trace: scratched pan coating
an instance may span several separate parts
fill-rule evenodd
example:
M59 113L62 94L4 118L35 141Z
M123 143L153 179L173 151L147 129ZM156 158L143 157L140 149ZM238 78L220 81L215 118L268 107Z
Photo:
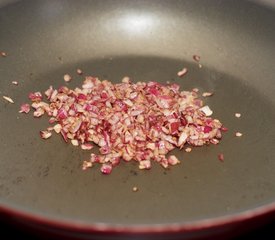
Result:
M13 1L9 4L3 2L0 12L0 50L7 52L8 56L0 58L0 205L1 211L9 216L15 216L22 222L27 218L30 222L61 229L69 226L76 232L86 229L97 232L120 231L133 232L180 231L184 236L186 228L208 220L217 224L219 219L228 219L233 216L242 218L245 212L266 211L267 206L274 212L275 190L275 127L274 95L275 15L273 8L246 1L120 1ZM165 169L154 163L151 171L140 171L136 162L122 163L107 176L101 174L98 165L87 171L81 171L82 161L89 158L90 153L65 143L60 136L55 134L47 141L40 139L39 131L48 127L47 118L35 119L30 115L18 114L21 103L27 102L29 91L45 91L50 84L56 87L64 85L63 74L72 74L73 79L67 86L72 87L81 86L84 77L76 74L76 68L81 68L85 75L91 75L117 82L127 75L135 82L152 80L164 83L168 81L179 84L182 90L190 90L196 86L202 92L207 91L214 92L214 96L204 100L214 112L214 117L219 119L229 130L224 136L220 144L194 148L190 154L177 150L173 152L181 161L180 165ZM184 66L190 70L184 78L177 77L177 73ZM191 58L195 54L201 55L202 68ZM10 96L16 103L10 104L2 100L2 95ZM224 163L218 160L218 153L224 153ZM243 137L235 138L236 131L243 133ZM234 115L237 111L243 115L238 119ZM19 81L18 87L10 83L14 80ZM140 191L132 192L134 186Z

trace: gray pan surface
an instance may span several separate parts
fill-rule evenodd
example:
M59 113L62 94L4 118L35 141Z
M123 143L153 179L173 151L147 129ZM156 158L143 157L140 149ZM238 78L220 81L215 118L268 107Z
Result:
M196 1L128 1L124 0L108 1L29 1L11 3L0 8L0 51L6 51L9 56L0 58L0 205L44 217L87 224L101 223L134 227L141 225L150 226L158 224L188 223L225 216L236 215L248 210L274 203L275 199L275 109L275 78L274 58L275 54L275 14L272 9L247 1ZM56 87L64 85L63 76L66 72L73 76L70 87L81 86L83 77L76 74L76 68L81 68L85 74L117 82L126 74L136 81L155 80L164 83L168 81L180 84L182 90L196 87L202 91L214 91L214 96L204 101L214 110L214 117L220 119L229 130L219 145L196 148L188 154L183 151L173 151L183 163L168 170L156 165L149 171L140 171L136 163L123 163L108 176L102 175L97 166L87 171L81 171L82 161L88 158L90 153L65 143L58 134L46 141L40 139L39 132L48 126L47 118L35 119L30 115L18 114L21 103L29 101L27 97L30 91L45 91L50 84ZM190 70L185 78L177 78L177 71L185 66ZM193 54L201 55L202 69L192 59ZM9 104L2 99L2 94L14 98L15 104ZM223 163L216 158L220 152L226 157ZM234 136L236 131L244 133L240 139ZM242 116L239 120L233 115L239 111ZM10 83L16 79L20 84L16 87ZM132 187L137 186L140 190L134 194Z

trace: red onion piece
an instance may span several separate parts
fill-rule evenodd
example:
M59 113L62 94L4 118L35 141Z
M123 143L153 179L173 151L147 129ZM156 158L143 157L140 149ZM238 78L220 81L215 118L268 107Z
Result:
M2 51L0 51L0 55L3 57L7 57L7 53Z
M201 57L198 55L193 55L193 59L197 62L200 62Z
M41 138L46 139L50 138L52 134L50 131L40 131L40 134Z
M89 143L84 143L86 144L81 144L81 148L84 150L91 150L93 147L93 145Z
M222 163L224 160L224 154L220 153L219 155L218 153L218 158Z
M69 74L65 74L64 77L64 81L66 82L70 82L72 79L70 75Z
M82 75L83 73L83 71L82 70L78 68L76 71L78 75Z
M100 167L102 168L100 169L102 173L107 175L111 173L112 171L112 165L108 164L104 164Z
M22 104L20 107L20 109L19 113L29 113L30 111L30 105L25 103L26 104Z
M208 126L205 126L203 131L205 132L203 133L208 133L212 131L212 127Z
M30 93L28 97L29 97L29 99L33 102L38 102L42 100L42 94L39 92L33 92L35 93Z
M3 96L3 99L8 102L13 104L14 103L13 99L7 96Z
M14 85L18 85L18 81L12 81L13 86Z
M178 72L177 75L180 77L182 77L186 75L188 71L188 69L186 68L184 68Z
M180 163L180 162L176 156L172 155L170 157L169 155L168 162L170 165L175 165Z

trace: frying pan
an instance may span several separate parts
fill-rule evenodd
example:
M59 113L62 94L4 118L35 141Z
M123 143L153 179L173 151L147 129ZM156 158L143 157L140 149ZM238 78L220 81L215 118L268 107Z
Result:
M111 0L75 1L68 0L50 1L3 1L0 10L0 50L8 53L7 57L0 58L0 94L12 97L14 105L1 100L0 105L0 210L2 218L32 229L73 238L111 238L122 239L131 236L141 238L153 237L157 238L190 239L235 232L243 225L247 227L264 219L274 216L275 206L275 128L274 93L275 13L271 5L258 2L233 0L189 1L142 1ZM155 164L150 171L140 171L136 163L123 163L107 176L101 174L98 166L86 171L81 170L82 161L89 157L89 153L67 144L57 135L46 141L40 138L39 131L48 127L47 118L35 119L30 115L18 114L21 103L28 101L28 93L32 91L45 91L50 84L56 87L64 85L63 74L70 73L73 78L70 87L81 86L83 77L76 74L76 68L81 68L85 74L118 82L126 75L137 81L155 80L164 83L168 81L180 84L182 90L189 90L196 87L202 91L214 91L214 96L204 101L213 109L215 116L229 129L218 146L198 147L188 154L183 151L174 151L183 164L166 170ZM186 66L190 71L184 78L178 78L176 72ZM201 56L202 69L191 57L195 54ZM223 153L225 157L223 164L216 158L219 153ZM244 133L240 139L234 136L236 131ZM239 111L243 116L239 120L233 115ZM132 187L137 186L140 191L133 193ZM20 83L17 87L10 83L15 80Z

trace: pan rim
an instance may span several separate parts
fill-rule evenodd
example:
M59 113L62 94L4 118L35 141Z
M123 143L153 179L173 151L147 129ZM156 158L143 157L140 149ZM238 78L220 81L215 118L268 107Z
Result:
M84 221L76 220L77 221L60 219L47 216L40 213L34 213L14 207L11 207L6 204L0 203L0 215L4 215L12 217L13 220L17 219L18 222L26 221L30 227L33 224L42 228L63 230L72 232L91 233L109 233L132 234L154 234L177 233L183 233L207 230L216 228L229 226L234 224L243 223L253 219L264 217L270 214L275 214L275 202L267 204L237 213L222 216L187 222L152 224L137 224L129 225L105 223L85 223Z

